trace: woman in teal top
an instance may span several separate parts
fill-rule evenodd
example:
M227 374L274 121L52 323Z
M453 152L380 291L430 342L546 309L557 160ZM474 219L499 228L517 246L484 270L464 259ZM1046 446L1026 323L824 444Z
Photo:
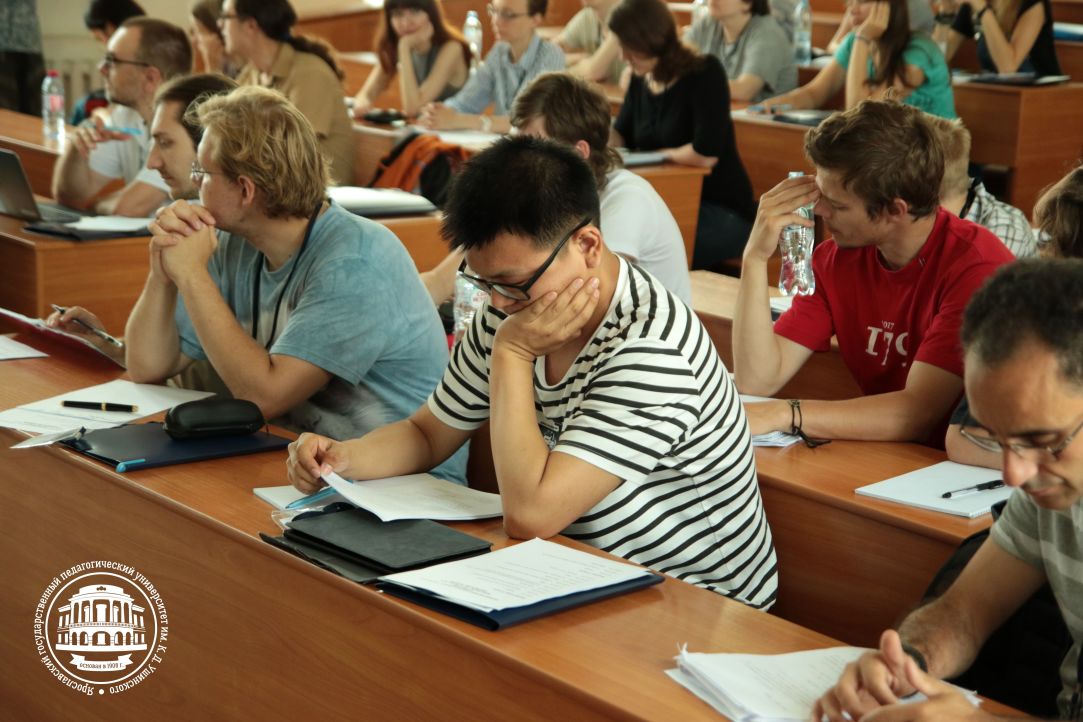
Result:
M928 113L950 119L956 118L949 70L939 49L926 34L910 32L906 0L886 0L864 1L859 0L850 7L855 29L845 37L831 61L806 85L763 102L762 106L766 111L783 104L798 109L822 107L839 91L845 87L845 108L851 108L867 98L882 99L891 93L895 97Z

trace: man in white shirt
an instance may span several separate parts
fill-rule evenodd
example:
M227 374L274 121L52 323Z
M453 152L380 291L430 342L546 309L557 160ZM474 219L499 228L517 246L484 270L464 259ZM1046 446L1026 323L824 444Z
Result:
M160 85L173 77L189 72L191 65L191 49L184 30L168 22L139 16L126 21L109 40L106 55L100 65L108 97L113 105L108 126L101 118L96 118L86 127L79 127L69 137L69 141L54 170L52 193L60 203L80 209L89 209L110 182L119 179L125 184L111 209L101 208L116 214L136 217L149 215L167 199L169 190L159 173L146 167L151 141L149 126L154 111L154 97Z

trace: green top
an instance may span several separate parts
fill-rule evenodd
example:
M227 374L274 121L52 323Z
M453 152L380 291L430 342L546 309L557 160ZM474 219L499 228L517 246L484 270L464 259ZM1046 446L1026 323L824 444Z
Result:
M943 56L936 44L926 34L914 33L903 53L904 63L920 68L926 77L924 83L910 92L903 102L916 107L931 114L950 119L956 118L950 73ZM856 33L850 32L841 43L833 58L844 68L848 68ZM874 77L876 70L871 57L868 61L868 77Z

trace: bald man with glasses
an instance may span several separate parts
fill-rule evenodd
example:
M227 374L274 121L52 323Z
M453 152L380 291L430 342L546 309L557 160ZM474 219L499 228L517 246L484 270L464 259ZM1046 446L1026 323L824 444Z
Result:
M109 39L106 54L99 65L111 105L108 125L100 118L88 120L70 135L64 151L54 170L52 193L60 203L76 208L136 217L147 216L168 199L169 187L158 171L147 167L151 144L150 125L154 110L154 98L159 87L172 78L189 73L191 66L191 48L184 30L165 21L143 17L126 20ZM101 194L109 184L118 180L125 184L115 198L99 203Z

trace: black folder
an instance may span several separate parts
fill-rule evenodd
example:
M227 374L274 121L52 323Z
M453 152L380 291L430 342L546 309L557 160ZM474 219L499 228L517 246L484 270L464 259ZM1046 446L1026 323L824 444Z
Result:
M424 590L403 586L392 582L382 581L378 587L387 593L489 630L494 631L569 609L659 584L665 579L662 574L651 573L620 583L550 599L534 604L485 612L434 595Z
M265 432L250 434L193 439L175 440L168 436L160 422L149 422L89 431L79 437L59 442L86 455L115 467L120 472L282 449L288 446L291 440Z
M453 529L433 521L424 519L383 521L370 512L341 501L318 511L304 513L294 517L285 533L277 538L261 534L261 538L269 543L359 583L373 582L382 575L424 567L488 552L492 546L490 542Z

